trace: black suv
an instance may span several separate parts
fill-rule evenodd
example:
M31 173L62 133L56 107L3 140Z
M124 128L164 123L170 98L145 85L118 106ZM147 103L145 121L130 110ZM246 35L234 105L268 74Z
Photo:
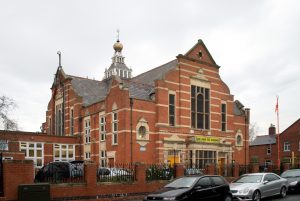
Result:
M232 201L232 194L231 194L228 182L221 176L215 175L204 175L202 176L188 176L179 178L173 181L157 191L148 195L144 199L144 201L154 201L165 200L184 201L209 200Z

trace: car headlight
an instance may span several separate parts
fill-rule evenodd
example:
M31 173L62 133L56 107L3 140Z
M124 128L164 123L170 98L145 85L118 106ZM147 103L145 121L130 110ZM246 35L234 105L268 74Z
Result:
M294 181L288 184L291 186L293 186L297 185L297 181Z
M238 193L245 194L249 193L250 189L251 188L246 188L238 191L240 192Z
M163 200L176 200L176 197L164 197Z

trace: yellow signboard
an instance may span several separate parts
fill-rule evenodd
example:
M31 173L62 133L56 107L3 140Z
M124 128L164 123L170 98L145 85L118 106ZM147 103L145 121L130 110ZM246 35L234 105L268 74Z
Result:
M210 143L220 143L220 138L214 137L199 136L195 136L195 142L199 142Z

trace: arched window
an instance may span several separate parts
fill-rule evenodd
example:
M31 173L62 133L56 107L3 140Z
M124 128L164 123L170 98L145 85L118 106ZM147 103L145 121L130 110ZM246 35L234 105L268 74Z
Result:
M240 135L237 135L236 141L237 145L242 145L242 139Z
M210 117L210 104L209 89L197 86L192 85L191 88L191 126L192 128L205 129L209 129L210 127L210 121L209 123Z
M138 130L138 134L139 138L145 138L146 136L146 127L144 126L140 126Z

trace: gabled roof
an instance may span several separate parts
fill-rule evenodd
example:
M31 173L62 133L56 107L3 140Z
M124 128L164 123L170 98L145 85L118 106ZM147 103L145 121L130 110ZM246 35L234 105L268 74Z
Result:
M289 129L298 123L300 124L300 118L298 119L292 124L281 133L282 134L286 133ZM300 130L299 131L300 133Z
M164 78L165 74L174 68L176 68L178 64L178 60L176 59L165 64L153 69L139 75L131 79L135 82L138 83L143 83L154 86L154 82L155 80L159 80Z
M128 87L129 91L129 96L133 98L144 100L150 100L150 96L152 92L153 94L154 88L152 85L150 85L142 83L138 83L131 80L123 80L125 87Z
M108 79L101 81L94 80L68 75L69 78L71 78L71 83L74 90L78 96L82 97L83 102L83 106L88 106L97 102L101 101L105 99L112 82L112 79Z
M276 135L264 135L260 136L256 136L256 137L251 143L250 141L250 146L262 145L275 144L276 144Z
M200 38L197 43L188 51L187 52L184 56L188 56L195 50L200 47L203 47L203 50L206 51L202 53L204 54L207 54L207 56L212 64L219 67L216 63L212 56L211 55L209 51L204 43Z

